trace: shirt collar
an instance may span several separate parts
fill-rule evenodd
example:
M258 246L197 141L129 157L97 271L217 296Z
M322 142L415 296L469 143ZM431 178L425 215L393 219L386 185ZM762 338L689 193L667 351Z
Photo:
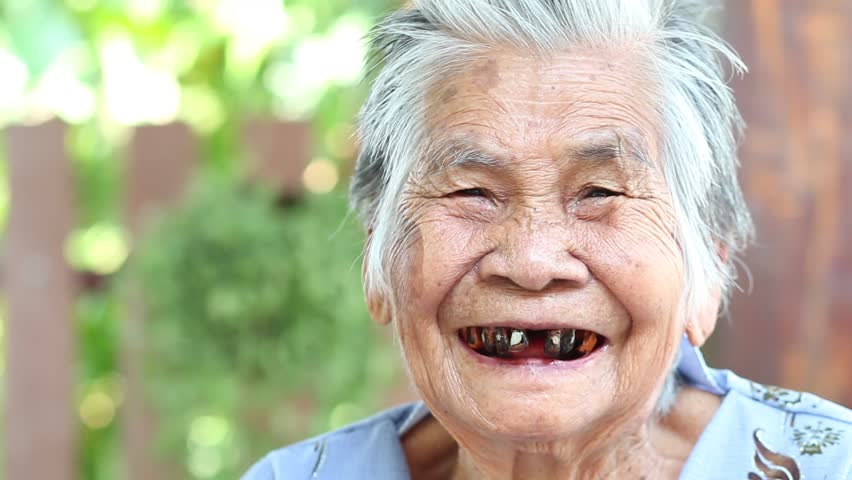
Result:
M728 391L722 383L722 380L706 363L702 353L699 348L692 345L685 334L681 342L680 353L681 357L677 367L678 374L690 385L705 391L718 395L723 395Z

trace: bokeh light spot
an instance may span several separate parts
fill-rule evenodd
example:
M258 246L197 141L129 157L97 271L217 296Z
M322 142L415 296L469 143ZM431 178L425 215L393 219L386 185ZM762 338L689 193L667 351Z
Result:
M204 448L201 448L190 451L188 458L187 466L191 474L197 478L211 478L218 474L224 466L224 463L221 452L215 449Z
M66 257L69 263L79 270L88 271L104 275L116 272L125 262L129 253L129 247L127 237L121 228L114 224L103 222L94 225L88 228L74 232L68 239L65 249Z
M191 447L216 447L223 443L230 433L231 427L227 419L223 417L208 415L195 418L191 425L188 438Z
M180 106L180 86L173 73L162 69L156 69L144 64L139 58L130 39L120 32L105 36L101 44L100 57L103 74L104 94L107 113L112 120L121 125L132 125L148 123L163 124L173 121L177 116Z
M320 158L309 163L305 169L302 178L303 184L307 190L313 193L326 193L332 190L338 184L339 176L336 166L328 160Z
M227 441L232 429L230 422L225 417L213 415L204 415L194 419L190 426L187 440L189 451L187 466L191 473L198 478L209 478L218 474L225 466L225 455L228 449Z
M285 61L272 62L266 71L263 80L266 87L277 97L276 114L289 119L305 118L319 103L323 96L332 85L348 86L356 84L361 78L366 55L366 46L362 40L368 29L369 22L365 14L355 11L343 15L324 35L311 35L303 38L294 44L292 59Z
M7 117L13 112L21 107L21 98L26 88L30 78L28 70L25 64L18 58L10 52L0 48L0 72L4 72L0 76L0 116Z
M73 64L72 60L54 62L42 76L32 93L31 108L52 112L68 123L77 124L88 121L94 115L96 107L96 97L93 89L79 81L76 71L79 67Z
M182 94L183 96L180 114L180 118L197 130L202 133L209 133L220 127L225 121L227 113L221 101L217 96L215 91L211 88L206 86L185 87Z
M164 6L163 0L129 0L128 7L130 16L134 18L135 21L149 21L154 19L161 14Z
M84 425L91 429L100 429L106 427L113 421L115 414L115 404L112 398L104 392L96 390L85 396L79 406L79 415Z
M216 22L222 30L230 34L239 44L239 48L247 52L260 50L282 37L287 30L288 24L288 17L283 4L280 0L220 0L214 12L214 17Z

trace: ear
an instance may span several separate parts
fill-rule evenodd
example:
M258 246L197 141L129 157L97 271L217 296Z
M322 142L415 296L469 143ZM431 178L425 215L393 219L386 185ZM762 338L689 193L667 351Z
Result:
M721 289L717 287L699 311L695 312L686 325L686 333L689 340L692 345L698 347L702 346L714 331L718 315L719 308L721 301Z
M717 286L699 311L694 313L694 317L690 318L686 326L686 334L692 346L701 347L714 331L719 313L721 301L721 287ZM728 258L728 249L723 245L718 246L718 253L723 262L727 262Z
M380 325L386 325L390 323L391 319L391 313L390 306L387 299L384 295L372 289L367 281L367 271L368 257L370 250L370 245L372 237L372 229L369 229L365 248L365 252L362 267L362 281L365 286L365 296L369 314L374 321Z

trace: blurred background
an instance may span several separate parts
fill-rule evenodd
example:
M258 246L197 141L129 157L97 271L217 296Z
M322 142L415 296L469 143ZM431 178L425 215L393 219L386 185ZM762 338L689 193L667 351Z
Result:
M347 212L345 190L354 159L353 118L367 88L362 81L366 50L361 38L382 14L399 3L391 0L0 0L0 228L2 232L0 351L0 476L11 479L233 479L269 449L357 420L381 408L413 398L389 332L374 327L367 316L359 284L363 230ZM732 369L757 381L810 391L852 406L852 144L846 140L852 126L852 1L751 0L731 3L716 19L721 32L742 55L752 72L732 83L749 126L742 150L742 181L758 227L758 241L744 259L751 272L731 304L731 320L721 323L706 350L711 365Z

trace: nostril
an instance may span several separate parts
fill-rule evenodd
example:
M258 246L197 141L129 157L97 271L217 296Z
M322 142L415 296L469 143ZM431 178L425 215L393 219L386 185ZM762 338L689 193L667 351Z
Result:
M531 292L538 292L580 288L589 282L591 274L586 264L564 248L554 251L552 246L547 248L536 247L540 240L532 239L522 243L527 244L508 248L498 248L486 255L480 261L477 269L480 280L505 288L518 289Z

